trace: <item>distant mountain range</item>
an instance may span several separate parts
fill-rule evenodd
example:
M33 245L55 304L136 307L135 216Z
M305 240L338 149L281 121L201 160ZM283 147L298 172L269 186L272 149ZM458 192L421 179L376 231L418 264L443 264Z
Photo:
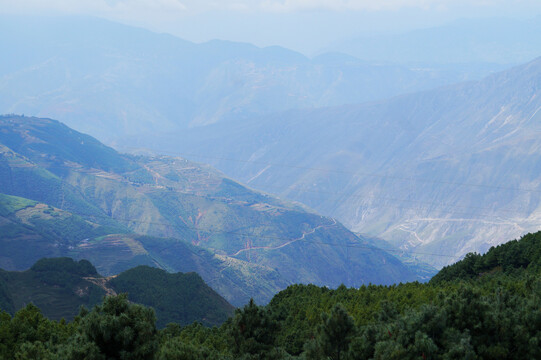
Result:
M426 261L438 267L451 263L470 251L486 251L490 246L539 228L539 194L538 157L540 60L477 80L433 89L440 85L476 78L515 61L531 57L539 41L534 39L539 22L533 20L516 27L513 21L460 22L433 32L420 30L406 36L412 43L399 36L383 36L389 44L406 44L384 47L384 55L404 59L409 65L390 65L375 49L370 62L340 53L327 53L312 59L280 47L258 48L252 45L220 41L196 44L170 36L91 18L3 17L0 26L0 47L10 49L10 56L0 59L0 110L57 116L73 127L92 134L122 150L140 154L163 153L210 163L232 177L259 189L303 203L325 215L332 216L357 233L382 241L405 252L402 258ZM163 238L187 238L191 244L223 256L235 254L252 265L253 247L243 229L259 236L269 233L267 247L281 246L280 239L299 239L305 233L318 237L335 220L320 218L299 204L287 203L246 188L207 167L168 157L122 156L78 133L64 145L64 136L49 137L48 132L24 137L24 151L6 129L3 153L16 168L4 181L5 193L36 201L116 230L107 234L138 234ZM261 247L268 257L260 262L269 278L299 281L293 267L278 276L271 269L283 262ZM415 49L424 43L429 50L447 46L438 39L448 39L450 53L426 58L428 63L419 63ZM493 67L485 64L503 51L491 41L498 34L509 47L509 56ZM290 214L310 214L300 222L308 225L300 232L290 232ZM303 281L329 281L316 264ZM481 31L483 26L493 30L498 24L518 29L507 38L499 32ZM358 241L356 237L339 225L342 241ZM470 32L462 52L457 44L461 32ZM88 141L95 146L87 155L80 147ZM477 57L464 59L477 44L480 50ZM528 33L524 47L515 41L521 33ZM266 288L266 300L283 283ZM97 268L113 270L116 265L96 263ZM273 212L284 207L287 215L275 217ZM344 252L338 264L352 255ZM199 226L212 231L203 235ZM373 46L361 39L360 46Z
M480 81L459 84L371 103L319 109L290 111L224 125L218 124L161 137L159 146L152 140L140 139L138 145L167 153L179 153L195 159L207 161L229 175L257 188L278 193L284 197L300 201L324 214L334 216L355 231L385 240L438 267L449 264L471 251L486 251L489 247L538 229L541 218L541 58L527 64L492 75Z
M370 282L387 284L430 277L424 268L406 265L352 233L335 220L318 215L302 206L248 188L222 175L208 166L193 163L181 158L133 156L120 154L89 136L77 132L54 120L3 115L0 119L0 190L3 194L0 198L0 242L3 250L0 256L0 267L10 270L23 270L42 257L68 256L92 261L102 275L113 275L139 264L155 266L174 272L198 272L207 283L233 304L244 304L252 297L262 303L268 301L274 293L293 283L312 283L334 287L343 283L350 286L359 286Z
M54 320L66 319L71 320L77 315L81 306L89 308L102 301L104 296L124 293L128 293L131 301L148 306L152 306L156 312L158 326L163 327L170 321L185 325L198 321L208 326L219 325L232 315L234 308L225 300L204 283L200 276L194 273L181 274L183 273L169 274L163 270L142 266L127 270L113 277L102 277L87 260L76 262L69 258L50 258L39 260L28 270L21 272L11 272L0 269L0 309L12 314L30 302L39 307L45 316Z
M312 59L280 47L259 48L249 44L219 41L196 44L169 35L159 34L98 19L78 17L24 17L2 16L0 22L0 47L10 53L0 60L0 108L3 113L14 113L55 118L80 131L91 134L110 144L132 135L150 135L234 120L291 109L331 106L371 101L469 79L475 79L502 67L485 64L472 66L464 64L455 67L387 65L362 61L354 57L335 52L322 54Z
M461 64L484 64L488 63L497 64L518 64L527 62L541 55L541 39L537 35L541 30L541 16L532 13L533 19L518 19L495 17L463 19L441 26L415 30L403 33L359 37L329 45L326 51L337 51L357 57L366 61L377 61L385 63L422 64L456 65Z

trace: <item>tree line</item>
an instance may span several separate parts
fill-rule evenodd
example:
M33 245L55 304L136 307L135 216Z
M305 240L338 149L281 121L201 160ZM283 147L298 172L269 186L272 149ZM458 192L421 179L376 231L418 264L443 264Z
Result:
M471 254L461 261L444 269L429 284L412 283L389 286L368 285L357 289L342 287L331 289L309 285L294 285L279 293L265 306L259 306L251 301L218 327L206 327L198 323L185 326L171 323L162 329L157 329L154 309L130 302L126 294L104 298L103 302L90 310L83 308L73 321L52 321L44 317L32 303L11 316L4 312L0 314L0 359L165 359L331 359L335 360L372 359L541 359L541 283L538 252L541 247L541 232L492 249L485 255Z

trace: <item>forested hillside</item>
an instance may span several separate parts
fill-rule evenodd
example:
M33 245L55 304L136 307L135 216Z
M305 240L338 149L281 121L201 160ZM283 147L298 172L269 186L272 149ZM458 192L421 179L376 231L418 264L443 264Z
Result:
M520 273L526 271L534 274L541 270L541 232L533 234L527 234L519 240L514 240L492 248L485 254L470 253L462 260L452 265L445 267L431 279L431 283L437 284L458 279L466 280L489 274L502 272L507 274Z
M485 255L469 255L463 260L442 270L429 284L411 283L388 286L367 285L356 289L343 286L333 290L312 285L294 285L276 295L267 306L261 307L252 302L237 310L234 315L220 327L208 328L196 323L183 327L172 323L162 330L156 330L153 310L129 303L125 297L109 297L91 311L83 310L72 323L49 321L41 315L36 307L29 305L11 317L5 313L0 316L0 355L4 358L37 356L48 359L58 354L75 359L104 359L108 357L123 359L334 359L537 359L541 357L541 285L538 250L541 246L541 231L492 249Z
M101 287L85 278L99 277L97 271L88 261L84 260L77 262L67 258L59 258L55 259L43 259L35 263L29 270L22 272L11 272L0 269L0 308L12 314L28 304L32 303L40 308L44 315L53 320L67 319L72 320L81 306L92 306L100 302L106 293Z

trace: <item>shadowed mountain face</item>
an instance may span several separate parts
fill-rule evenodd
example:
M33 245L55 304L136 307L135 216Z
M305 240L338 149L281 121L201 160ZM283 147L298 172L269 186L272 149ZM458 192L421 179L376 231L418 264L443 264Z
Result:
M56 118L77 129L111 143L133 135L148 135L240 119L290 109L338 105L375 100L472 78L476 78L495 69L489 66L470 68L466 66L442 68L427 66L419 68L366 63L350 56L334 53L309 59L298 53L277 47L260 48L247 44L219 41L196 44L176 38L91 18L1 17L0 25L0 47L10 53L0 60L0 107L3 113L21 113Z
M190 162L182 158L131 156L120 154L92 138L77 132L54 120L8 116L0 117L0 191L7 195L0 197L0 214L5 236L0 239L5 250L0 258L4 267L14 270L27 268L30 262L45 256L68 256L90 259L103 275L114 274L139 264L155 266L171 271L196 271L223 296L234 304L241 304L253 297L260 302L267 302L274 293L293 283L313 283L334 287L344 283L350 286L359 286L368 282L386 284L420 278L416 271L352 233L335 220L318 215L303 207L248 188L225 177L211 167Z
M213 290L195 273L181 273L169 274L162 270L143 266L130 269L112 277L102 277L89 261L83 260L76 262L69 258L47 258L38 260L29 270L20 272L0 270L0 308L12 314L31 302L40 308L45 316L54 320L66 319L71 321L78 313L82 305L88 308L101 302L104 296L128 293L130 301L152 307L156 310L157 326L162 327L171 322L187 325L197 321L209 326L219 325L232 315L234 308Z
M437 90L398 97L390 100L359 105L310 110L292 111L233 124L196 129L175 135L174 140L164 137L160 143L160 150L203 156L192 158L208 161L230 175L254 187L279 193L283 196L300 201L325 214L335 216L351 229L387 240L407 250L418 252L422 258L437 266L445 265L471 251L486 251L490 246L538 229L541 218L541 59L488 77L483 80L445 87ZM151 147L153 143L142 141L138 144Z

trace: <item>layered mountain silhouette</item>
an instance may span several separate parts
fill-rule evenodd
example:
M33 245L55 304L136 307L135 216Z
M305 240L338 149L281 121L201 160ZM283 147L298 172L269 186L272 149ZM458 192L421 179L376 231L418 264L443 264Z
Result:
M303 203L321 213L338 219L352 230L380 239L436 266L447 265L470 251L486 251L490 246L533 230L538 222L537 159L539 60L474 81L407 95L402 94L474 77L494 69L486 67L454 73L413 65L407 67L364 62L341 53L327 53L312 59L279 47L259 48L246 44L219 41L197 44L97 19L79 18L19 18L2 20L1 25L14 35L0 40L14 55L3 59L0 104L4 111L56 115L77 129L87 131L128 152L147 147L155 153L184 154L184 158L211 163L230 176L249 185ZM42 197L41 202L71 212L75 200L87 215L104 211L138 219L146 206L131 208L117 196L123 190L128 198L150 184L177 189L175 172L186 167L165 157L141 160L124 156L116 164L105 151L100 169L126 177L142 186L132 193L124 183L108 193L99 187L109 175L99 174L97 184L53 170L55 160L51 157L44 169L68 181L60 182L47 176L38 180L57 190L48 193L49 198L65 193L61 204ZM181 230L154 223L164 220L155 213L142 222L106 223L129 231L161 237L184 236ZM172 197L146 193L136 198L158 207L171 207ZM490 44L490 38L472 30L472 44ZM443 28L434 37L451 33L453 28L468 29L468 22ZM92 159L80 159L73 162L92 168ZM236 247L220 248L226 255L242 250ZM519 29L524 32L537 26L534 20ZM177 215L164 221L186 225ZM418 31L415 39L429 38L426 31ZM224 184L226 194L237 183ZM520 44L515 44L512 54L520 54ZM199 215L190 213L192 226ZM69 151L57 155L62 162ZM201 181L201 174L192 179L192 183ZM371 100L361 105L343 105ZM475 62L490 61L480 56ZM510 58L501 64L523 58ZM241 247L251 248L248 240ZM35 199L28 193L21 197ZM251 256L251 251L238 254Z
M469 69L442 69L435 67L406 66L364 62L354 57L338 53L327 53L311 59L293 51L278 47L261 48L248 44L215 40L199 45L169 35L159 34L102 20L82 17L4 17L0 19L0 32L9 35L0 37L0 46L10 53L0 61L0 107L3 113L19 113L55 118L80 131L91 134L108 143L124 140L129 136L155 134L233 120L290 109L339 105L375 100L472 78L491 71L492 67Z

